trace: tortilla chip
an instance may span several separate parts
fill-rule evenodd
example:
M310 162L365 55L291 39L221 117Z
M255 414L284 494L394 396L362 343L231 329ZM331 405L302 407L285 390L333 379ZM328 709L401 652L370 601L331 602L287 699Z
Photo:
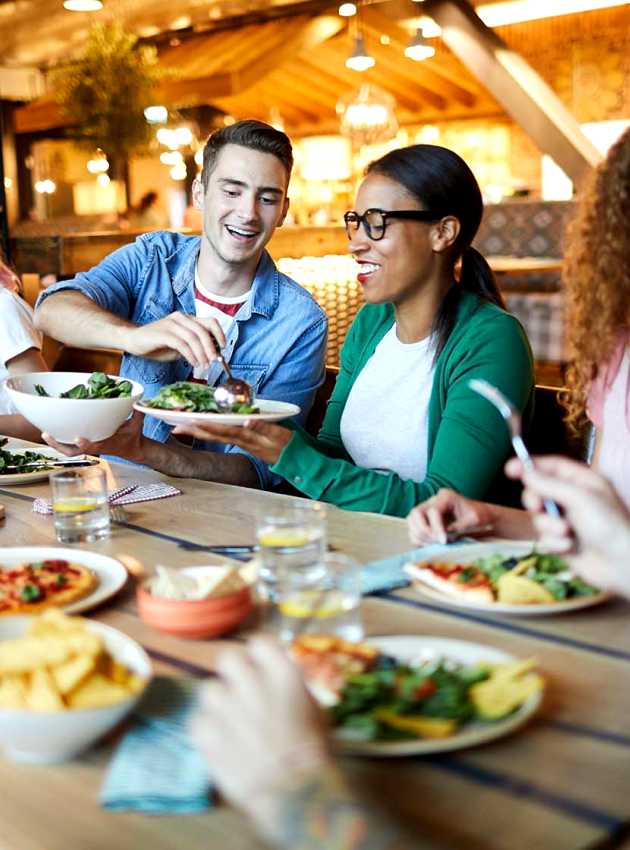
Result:
M51 675L47 669L42 668L34 671L31 678L31 684L26 696L26 707L33 711L42 712L51 712L63 710L65 707L60 694Z
M514 575L512 571L500 577L497 582L497 602L517 605L540 604L552 603L556 601L552 594L542 585L530 579L520 575Z

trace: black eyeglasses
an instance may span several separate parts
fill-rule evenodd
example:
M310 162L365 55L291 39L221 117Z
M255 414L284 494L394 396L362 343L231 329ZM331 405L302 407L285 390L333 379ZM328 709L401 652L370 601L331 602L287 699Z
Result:
M361 223L363 223L367 237L374 241L382 239L385 234L388 219L395 218L430 222L439 220L442 216L437 216L434 212L426 210L403 210L387 211L376 208L369 208L362 215L352 209L344 214L345 229L348 239L358 232Z

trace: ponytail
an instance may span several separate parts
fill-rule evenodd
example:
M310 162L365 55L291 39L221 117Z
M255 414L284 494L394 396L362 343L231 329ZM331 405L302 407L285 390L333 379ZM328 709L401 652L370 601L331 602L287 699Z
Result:
M460 285L463 290L474 293L484 300L494 304L505 310L505 303L497 285L494 274L483 255L472 246L468 246L463 252L460 279Z
M457 309L462 292L466 291L477 295L480 299L505 309L505 303L497 285L494 274L483 255L472 246L468 246L463 252L459 283L454 284L448 291L442 301L434 321L433 332L436 339L434 362L436 362L446 344L455 324Z

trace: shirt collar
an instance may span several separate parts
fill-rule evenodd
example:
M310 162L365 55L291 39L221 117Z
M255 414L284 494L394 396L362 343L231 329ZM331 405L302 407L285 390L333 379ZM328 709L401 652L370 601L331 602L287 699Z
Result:
M264 251L258 264L252 285L251 297L239 315L239 320L247 320L253 312L270 319L277 308L279 300L279 273L269 253ZM194 272L200 251L201 239L190 245L186 245L166 259L171 270L173 290L187 313L194 314Z

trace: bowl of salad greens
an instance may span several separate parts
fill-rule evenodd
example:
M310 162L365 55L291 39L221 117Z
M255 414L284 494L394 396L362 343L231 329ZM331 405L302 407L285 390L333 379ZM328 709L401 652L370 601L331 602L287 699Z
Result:
M277 421L295 416L301 411L297 405L286 402L256 398L252 404L236 404L229 410L217 404L214 397L215 387L193 382L182 381L163 387L153 398L140 400L134 407L147 415L153 416L173 425L198 421L219 421L224 424L241 424L250 419L261 419L269 421Z
M99 372L90 373L66 372L39 372L29 373L8 379L5 383L6 390L17 410L35 426L61 442L73 444L82 438L95 442L111 436L130 415L134 404L142 395L145 389L139 383Z

